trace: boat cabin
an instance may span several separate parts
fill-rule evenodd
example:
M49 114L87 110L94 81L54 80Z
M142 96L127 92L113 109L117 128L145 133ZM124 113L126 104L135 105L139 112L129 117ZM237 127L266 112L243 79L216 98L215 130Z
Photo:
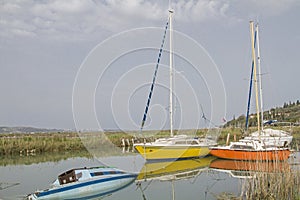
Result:
M234 149L249 150L254 150L254 149L253 145L247 144L234 144L229 148Z
M95 177L107 175L124 174L125 172L120 170L116 170L111 168L93 167L95 168L82 168L72 169L65 172L59 175L57 180L54 183L54 185L57 185L59 182L59 185L62 185L79 181L89 179Z
M79 178L80 177L76 177L75 170L73 169L71 170L70 170L59 175L58 178L60 185L66 184L69 183L76 182ZM82 172L81 175L82 177Z

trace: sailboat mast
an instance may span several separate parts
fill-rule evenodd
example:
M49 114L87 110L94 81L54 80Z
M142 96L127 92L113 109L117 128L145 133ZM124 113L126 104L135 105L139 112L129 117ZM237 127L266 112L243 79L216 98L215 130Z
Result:
M255 86L256 102L257 119L257 123L258 131L260 134L260 112L258 94L258 86L257 75L256 62L256 58L254 44L254 30L253 21L250 21L250 25L251 39L252 58L254 66L254 82Z
M170 56L169 60L170 68L170 88L169 101L169 105L170 123L170 135L172 138L174 134L173 133L173 51L172 40L173 32L172 34L173 29L172 24L172 16L174 11L171 9L169 9L169 25L170 29L169 29L170 47Z
M260 103L261 119L261 128L263 131L263 106L262 89L262 76L261 71L260 58L260 54L259 39L258 22L256 25L257 42L257 58L259 78L260 98Z

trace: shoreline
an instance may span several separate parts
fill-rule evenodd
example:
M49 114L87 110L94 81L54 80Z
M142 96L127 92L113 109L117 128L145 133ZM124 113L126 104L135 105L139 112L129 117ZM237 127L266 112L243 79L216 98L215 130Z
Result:
M133 142L141 142L145 138L149 141L154 141L155 139L169 136L169 130L163 130L161 131L144 131L142 137L141 136L138 131L125 133L126 132L115 132L111 131L107 132L64 132L42 133L13 133L5 134L7 133L0 134L0 156L15 155L13 156L21 155L19 156L34 154L52 153L74 151L87 151L86 146L90 150L96 149L98 150L102 147L113 145L118 147L131 146ZM182 134L193 135L199 137L204 137L206 134L216 136L218 144L225 144L228 132L230 135L230 141L233 141L233 138L240 139L243 135L240 128L230 127L232 128L209 129L189 130L180 130L182 131L175 130L175 134ZM292 149L299 150L300 142L300 127L293 127L292 131L293 139ZM289 132L290 132L289 127L275 127ZM251 132L256 128L252 128L248 131ZM128 141L124 143L125 139Z

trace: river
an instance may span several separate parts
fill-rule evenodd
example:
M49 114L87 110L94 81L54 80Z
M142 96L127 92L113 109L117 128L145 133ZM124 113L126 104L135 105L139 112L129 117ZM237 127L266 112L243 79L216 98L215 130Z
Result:
M244 173L240 168L238 171L225 169L216 169L216 166L210 168L211 163L218 164L215 158L209 157L198 159L165 163L149 163L145 164L144 161L140 155L130 153L128 154L124 153L122 156L116 156L95 158L91 157L71 157L53 161L41 162L35 161L31 163L29 159L34 159L34 156L23 157L23 163L17 162L6 162L0 166L0 200L23 199L27 194L32 193L39 189L47 189L52 182L63 172L73 168L105 165L114 166L124 170L139 173L137 180L129 186L111 194L103 199L108 200L116 200L120 199L125 200L143 200L172 199L180 200L185 199L216 199L224 194L238 196L242 194L244 182L251 176L248 172ZM148 169L152 173L147 173Z

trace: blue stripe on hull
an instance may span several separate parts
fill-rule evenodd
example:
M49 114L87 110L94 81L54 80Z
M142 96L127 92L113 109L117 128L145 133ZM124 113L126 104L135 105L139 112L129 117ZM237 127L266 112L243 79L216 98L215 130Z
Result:
M132 181L131 181L127 184L119 188L105 192L94 195L83 197L79 198L65 199L68 200L81 200L92 199L94 198L103 196L108 195L115 192L127 187L128 186L132 184L135 180L134 178Z

